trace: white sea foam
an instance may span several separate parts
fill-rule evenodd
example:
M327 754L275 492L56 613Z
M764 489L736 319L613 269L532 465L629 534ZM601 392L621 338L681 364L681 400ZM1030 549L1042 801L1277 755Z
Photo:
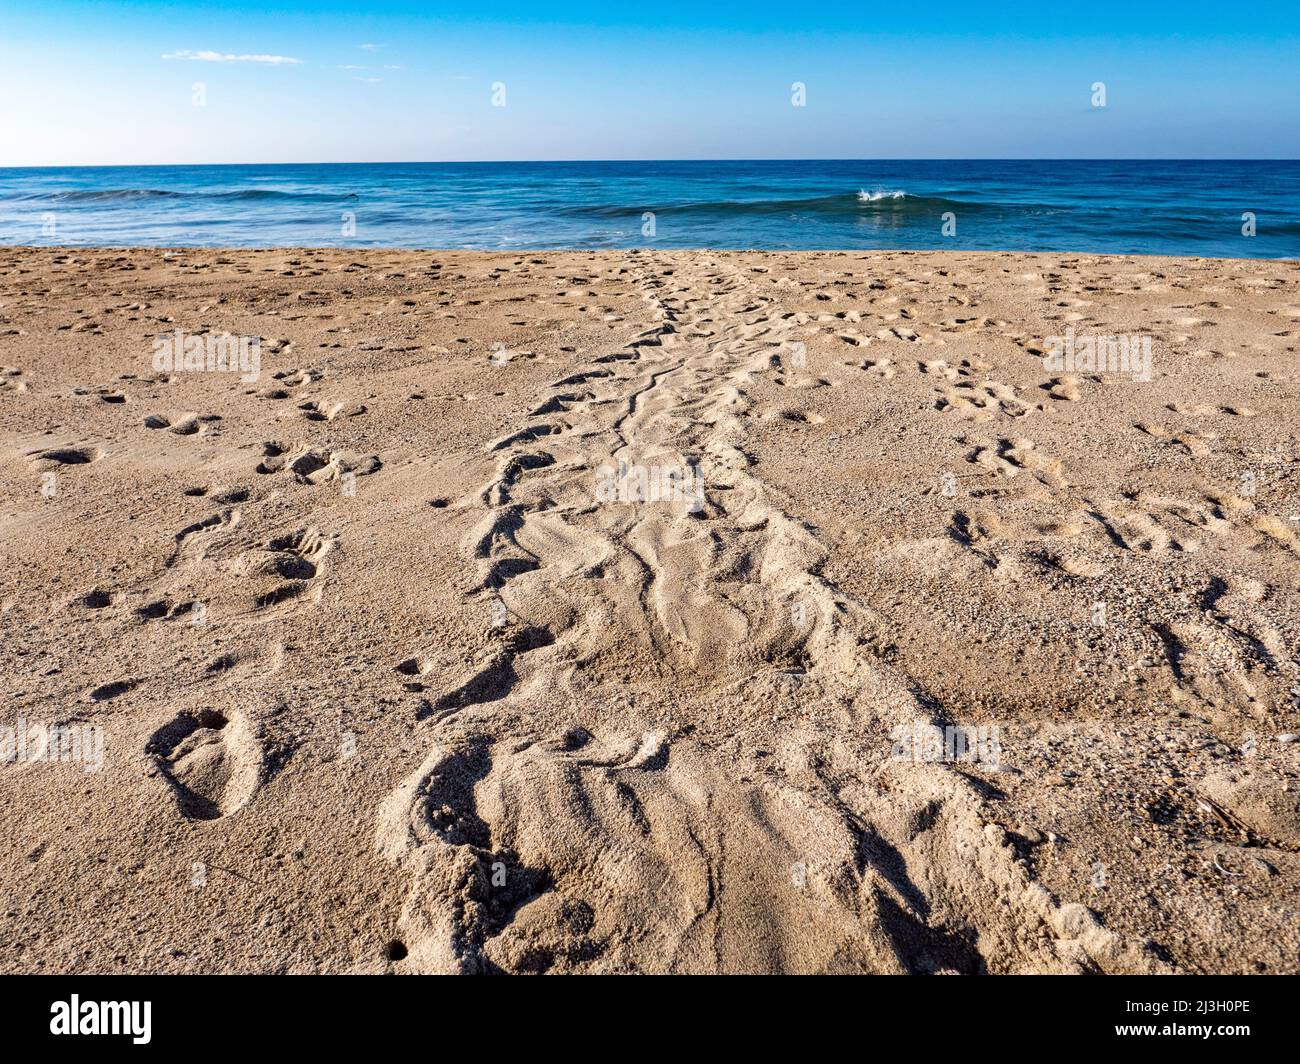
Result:
M901 190L880 190L870 192L864 189L858 192L858 200L861 202L876 202L882 200L898 200L906 197L906 192Z

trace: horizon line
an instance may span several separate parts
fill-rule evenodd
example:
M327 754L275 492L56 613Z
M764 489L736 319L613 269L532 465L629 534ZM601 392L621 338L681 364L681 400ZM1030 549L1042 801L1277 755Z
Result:
M579 159L469 159L435 160L291 161L131 163L79 163L0 165L0 170L29 170L206 167L295 166L411 166L512 165L581 165L667 163L903 163L922 162L975 163L1030 162L1085 163L1098 162L1154 162L1223 163L1300 162L1300 156L1254 157L1226 156L1193 157L1183 156L1050 157L1045 156L961 157L918 156L914 157L812 157L655 158Z

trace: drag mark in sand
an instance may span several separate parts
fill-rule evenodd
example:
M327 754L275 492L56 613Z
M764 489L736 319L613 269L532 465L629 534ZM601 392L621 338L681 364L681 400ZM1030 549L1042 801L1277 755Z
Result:
M375 846L410 882L392 962L405 971L890 971L1155 970L1161 966L1146 950L1102 929L1083 906L1059 906L1016 860L1003 830L987 823L978 787L954 766L891 761L888 735L917 721L945 724L941 710L870 651L884 621L821 575L830 550L811 526L776 505L745 448L752 390L761 374L803 383L797 323L735 269L701 254L685 272L635 252L630 262L652 323L621 350L593 360L605 367L568 375L553 388L589 387L590 400L555 396L534 410L545 422L521 425L490 446L494 469L482 490L461 504L485 511L464 545L477 576L470 602L495 624L480 662L424 713L436 745L379 809ZM691 731L653 725L654 711L613 711L619 690L589 685L585 665L618 654L679 674L721 666L725 687L682 696L768 701L775 696L853 716L855 739L849 747L824 741L813 715L753 741L776 747L771 771L740 775ZM593 493L594 473L603 467L700 470L703 498L600 499ZM539 735L529 706L581 704L595 725ZM1007 447L1008 461L1054 478L1056 470L1026 441Z

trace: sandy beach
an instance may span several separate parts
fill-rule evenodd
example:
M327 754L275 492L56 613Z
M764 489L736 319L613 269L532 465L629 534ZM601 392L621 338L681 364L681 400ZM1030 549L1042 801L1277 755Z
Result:
M1300 440L1300 263L994 252L657 252L173 251L0 248L0 805L0 970L56 972L1295 972L1300 969Z

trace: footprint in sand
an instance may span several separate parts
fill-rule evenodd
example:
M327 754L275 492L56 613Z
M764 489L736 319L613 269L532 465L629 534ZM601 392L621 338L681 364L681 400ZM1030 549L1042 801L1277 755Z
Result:
M366 413L367 407L360 403L333 403L314 401L308 401L298 406L308 420L317 421L331 421L338 417L355 417Z
M1028 471L1036 475L1039 480L1052 487L1064 487L1066 483L1062 473L1062 462L1038 451L1034 441L1025 438L1001 439L996 448L978 447L968 460L973 463L995 471L1008 478L1012 478L1022 471Z
M1248 522L1249 527L1255 531L1262 534L1267 539L1285 548L1294 554L1300 555L1300 537L1280 518L1274 515L1263 513L1257 513Z
M174 536L175 549L166 564L170 568L182 562L194 563L203 559L210 544L224 532L234 528L240 523L241 513L237 508L231 507L197 521L187 526Z
M1203 433L1190 429L1179 432L1172 431L1160 424L1149 422L1139 422L1134 427L1145 434L1172 446L1180 447L1187 455L1194 457L1203 457L1209 454L1213 443L1220 437L1215 433ZM1209 408L1198 408L1180 407L1177 412L1186 414L1195 409L1207 413Z
M324 449L304 446L292 447L276 440L263 443L263 457L254 470L263 475L287 472L301 483L319 484L338 479L350 472L358 476L370 475L382 468L382 461L375 455L362 456L344 452L332 452Z
M883 358L876 360L868 359L844 362L843 365L865 371L883 380L891 379L897 374L890 359Z
M1170 680L1169 695L1176 704L1194 707L1202 711L1231 711L1248 716L1261 695L1248 661L1249 641L1225 627L1192 620L1159 625L1155 628L1164 649L1164 665Z
M203 670L205 679L237 683L252 679L265 680L283 668L285 647L283 643L272 641L264 644L246 645L239 649L219 654L208 661Z
M928 333L920 333L908 327L891 327L877 330L876 337L883 340L901 340L909 343L936 344L944 344L943 340L934 337Z
M98 448L89 446L70 445L65 447L57 447L29 453L28 459L34 469L40 472L50 471L67 467L94 463L103 457L103 451Z
M769 411L763 415L763 420L772 421L784 421L796 424L815 425L824 423L824 418L818 414L788 407L783 407Z
M264 549L245 562L244 571L249 575L271 575L293 580L310 580L319 575L323 558L333 548L335 538L323 536L315 528L307 527L269 541Z
M98 610L110 607L113 603L113 595L97 586L75 599L76 603L90 610Z
M220 420L219 415L202 415L190 412L169 415L157 414L148 415L144 420L144 427L153 430L165 429L176 435L188 436L202 434L205 430L205 423Z
M244 806L264 781L265 761L263 748L250 722L241 713L202 709L195 712L184 711L153 735L145 748L175 794L181 814L190 821L211 821L230 815Z
M321 380L324 376L324 371L312 368L296 371L281 371L273 375L273 379L281 382L287 387L300 387Z
M1130 499L1100 501L1092 512L1116 546L1135 553L1153 555L1173 551L1191 554L1201 549L1202 541L1190 531L1198 529L1218 534L1228 531L1228 523L1204 508L1184 503L1178 500L1141 492Z
M1036 408L1016 396L1014 387L997 382L989 381L984 383L964 382L943 390L935 408L943 412L954 412L966 419L977 421L986 421L998 414L1015 418L1024 417Z
M119 697L127 693L137 686L138 681L129 679L114 681L100 685L89 692L89 701L98 702L108 701Z
M1042 562L1070 576L1088 578L1095 578L1104 574L1106 570L1104 565L1094 559L1073 552L1047 551L1040 555Z
M250 578L268 578L279 582L265 590L254 590L253 609L262 615L261 620L277 618L298 603L318 604L321 600L325 570L324 560L337 543L337 535L326 535L309 526L271 540L264 549L246 554L239 563L243 573Z
M922 373L929 375L936 375L952 382L958 378L958 372L956 368L951 366L944 360L918 361L918 367Z
M154 620L187 620L194 621L197 617L201 616L199 604L191 601L179 603L173 603L165 599L152 602L137 608L134 613L141 624Z
M1043 386L1052 397L1064 401L1076 401L1080 399L1079 378L1074 376L1063 376L1052 379L1049 384Z
M433 667L433 663L430 658L425 655L416 655L405 659L395 666L395 671L404 676L418 677L427 674Z

